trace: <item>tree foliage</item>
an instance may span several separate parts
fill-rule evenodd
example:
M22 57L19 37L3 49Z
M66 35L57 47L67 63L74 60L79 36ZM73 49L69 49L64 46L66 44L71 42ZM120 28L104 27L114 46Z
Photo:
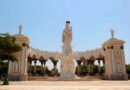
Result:
M18 59L13 55L16 51L17 52L23 49L22 48L20 45L19 45L15 43L16 39L14 36L7 33L3 33L5 34L0 34L0 59L1 61L6 60L15 61Z
M81 65L76 67L76 74L78 74L78 70L79 70L79 74L80 76L86 76L88 73L93 73L93 74L99 73L99 71L98 71L98 66L97 65L89 66L89 67L91 67L91 72L89 72L89 70L88 70L88 65ZM104 73L104 67L103 66L100 66L100 70L102 71L100 73ZM94 69L92 70L92 68ZM93 71L93 72L92 72Z
M127 72L130 76L130 64L127 64L126 67Z
M21 46L16 43L15 44L16 39L15 36L11 35L7 33L2 33L4 34L0 34L0 72L2 75L3 70L7 70L3 72L5 73L6 71L7 73L9 61L17 61L17 59L14 54L15 53L21 50L22 50L22 46Z

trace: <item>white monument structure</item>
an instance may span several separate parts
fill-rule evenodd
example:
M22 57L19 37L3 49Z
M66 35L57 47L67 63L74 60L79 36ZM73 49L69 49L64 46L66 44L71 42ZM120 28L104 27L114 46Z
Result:
M72 28L70 26L70 21L66 21L66 26L63 32L62 37L62 55L60 59L61 59L61 69L60 67L61 71L60 74L60 79L63 80L70 80L75 79L75 75L76 77L75 72L75 67L73 59L72 49L71 45L72 39Z
M8 75L10 80L22 80L20 81L28 80L28 75L32 69L31 65L33 61L34 63L34 68L33 70L35 74L36 72L36 65L37 61L40 61L41 63L41 67L47 67L46 66L46 62L49 60L51 60L54 64L54 71L56 75L57 65L58 61L61 61L60 72L60 79L63 80L71 80L75 79L76 75L75 74L75 69L74 60L76 61L79 66L83 61L83 64L87 65L88 73L93 73L93 68L94 62L98 61L98 70L99 74L101 72L100 67L100 63L103 62L103 66L105 67L105 73L103 77L106 79L113 80L127 80L128 78L126 71L125 62L124 45L124 41L117 39L114 36L114 32L113 30L111 31L112 37L104 43L103 43L102 47L94 50L78 52L73 52L72 49L71 45L72 41L72 29L70 26L70 21L66 21L66 25L64 30L62 34L62 52L52 52L44 51L33 48L29 45L30 41L28 37L27 37L22 34L22 27L20 24L19 29L19 34L15 35L16 39L16 43L20 44L23 48L23 50L15 54L18 59L18 61L16 62L10 62L9 65ZM47 74L45 68L44 69L43 71L41 68L41 73Z
M107 41L103 44L104 50L104 56L106 60L105 63L105 68L106 78L109 79L122 79L120 80L124 79L127 79L127 75L126 71L125 62L124 47L124 41L122 40L116 39L114 36L114 30L111 29L111 35L112 37Z

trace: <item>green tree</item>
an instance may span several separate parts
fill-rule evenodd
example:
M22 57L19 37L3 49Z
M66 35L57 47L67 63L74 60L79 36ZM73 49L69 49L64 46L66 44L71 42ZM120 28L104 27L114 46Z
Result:
M127 64L126 67L127 73L130 74L130 64Z
M5 34L0 34L0 62L4 62L7 61L7 69L9 65L9 61L13 61L11 62L16 61L17 61L17 59L14 54L15 53L21 50L22 50L22 46L21 46L16 43L15 44L16 38L14 36L7 33L3 33ZM7 80L7 76L8 78L7 74L8 76L7 72L6 75L5 79Z

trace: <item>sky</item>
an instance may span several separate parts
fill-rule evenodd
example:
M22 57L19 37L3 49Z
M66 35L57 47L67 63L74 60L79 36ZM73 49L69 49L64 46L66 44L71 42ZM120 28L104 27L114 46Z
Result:
M110 28L113 28L115 31L115 37L119 39L121 39L125 41L125 52L126 64L130 63L130 10L130 0L0 0L0 33L3 33L8 32L12 34L18 34L18 27L20 24L24 27L22 33L30 38L30 46L43 50L54 51L60 51L62 50L61 45L62 34L64 27L65 29L65 24L66 20L70 20L70 25L72 26L73 36L73 40L72 44L73 48L73 51L83 51L90 50L102 47L102 44L111 37L110 32Z

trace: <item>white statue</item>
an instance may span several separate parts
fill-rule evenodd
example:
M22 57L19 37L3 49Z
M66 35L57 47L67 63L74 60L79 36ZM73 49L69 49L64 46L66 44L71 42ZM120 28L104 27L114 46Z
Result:
M60 79L63 80L71 80L75 79L76 75L75 77L75 65L73 59L72 50L71 46L72 38L72 30L70 26L70 21L66 21L66 26L63 32L62 37L62 47L63 53L61 59L60 57L61 61L61 66L60 71L61 69L60 75Z
M63 32L62 37L62 46L63 54L67 55L71 53L72 53L71 43L72 41L72 30L70 26L70 22L68 21L66 21L66 26Z

